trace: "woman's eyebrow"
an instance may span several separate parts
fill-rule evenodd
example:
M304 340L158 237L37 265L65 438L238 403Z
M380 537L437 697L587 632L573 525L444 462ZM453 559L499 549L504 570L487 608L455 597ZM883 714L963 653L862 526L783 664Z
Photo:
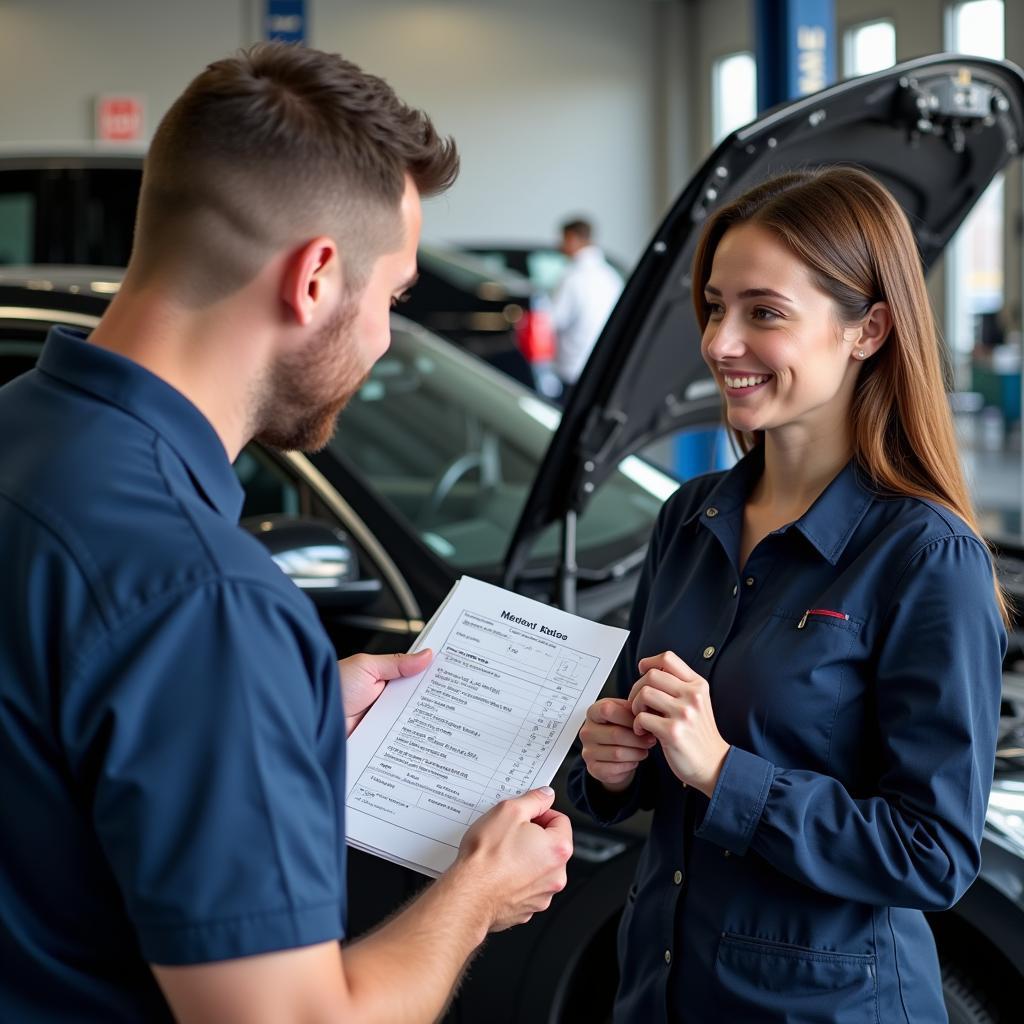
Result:
M757 297L772 297L780 299L788 303L792 304L792 300L786 296L772 289L766 288L751 288L743 291L738 294L738 298L743 299ZM705 285L705 292L715 296L721 297L722 293L718 288L710 285Z

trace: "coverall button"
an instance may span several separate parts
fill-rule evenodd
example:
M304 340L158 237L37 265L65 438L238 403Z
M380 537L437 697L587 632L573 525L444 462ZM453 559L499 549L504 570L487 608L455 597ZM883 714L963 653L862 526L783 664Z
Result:
M755 580L753 576L749 576L744 580L746 587L751 587L755 585Z
M713 646L709 646L704 649L703 654L704 659L708 660L712 658L716 652L716 648Z
M677 885L681 884L682 878L683 876L681 871L677 869L673 875L673 882Z
M705 514L708 518L715 518L718 514L718 509L712 506L706 509Z
M667 948L664 952L664 959L666 964L670 964L672 957L671 950Z
M738 593L738 585L734 585L732 589L732 597L736 597Z

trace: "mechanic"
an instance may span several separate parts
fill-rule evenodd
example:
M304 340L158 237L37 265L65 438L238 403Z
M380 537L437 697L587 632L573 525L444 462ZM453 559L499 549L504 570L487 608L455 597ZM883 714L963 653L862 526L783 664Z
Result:
M339 412L389 344L389 307L415 280L422 197L442 192L457 176L458 155L423 113L402 104L385 82L334 55L292 45L263 44L211 65L190 84L161 121L146 160L133 253L121 288L93 333L55 327L35 369L0 390L0 779L0 1020L291 1022L427 1022L439 1017L468 958L488 933L526 921L564 887L572 830L545 787L499 805L469 829L454 866L412 904L369 936L345 946L345 740L390 679L420 672L431 656L356 656L339 662L309 600L278 570L263 547L237 525L244 495L230 464L252 438L282 449L316 450L328 442Z
M581 733L584 748L569 780L574 799L602 823L621 821L640 807L654 808L654 820L619 932L623 963L615 1019L653 1022L946 1021L936 946L924 912L950 908L979 874L982 833L993 772L1008 614L963 478L935 330L913 233L897 201L868 174L850 167L788 174L758 186L711 216L694 256L693 291L704 357L723 395L727 423L745 456L730 470L686 482L662 509L635 601L620 696L595 702Z
M622 279L595 241L593 222L582 218L573 218L562 225L560 251L569 258L568 266L552 297L552 319L556 334L556 370L564 389L563 404L579 377L602 330L622 291Z

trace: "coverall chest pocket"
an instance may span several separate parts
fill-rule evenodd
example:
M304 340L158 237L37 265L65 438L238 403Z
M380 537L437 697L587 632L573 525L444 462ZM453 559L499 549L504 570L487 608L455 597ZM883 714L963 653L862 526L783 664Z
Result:
M793 945L725 932L720 938L715 969L722 1000L722 1020L756 1021L762 1024L873 1024L878 1021L876 1001L876 967L874 954L848 954Z
M844 704L859 701L861 685L855 662L862 620L843 610L822 609L808 610L778 609L770 615L752 645L752 656L744 659L742 678L737 678L728 702L746 713L745 731L753 749L761 751L763 742L770 742L771 750L806 766L823 769L829 764L831 737L838 713Z

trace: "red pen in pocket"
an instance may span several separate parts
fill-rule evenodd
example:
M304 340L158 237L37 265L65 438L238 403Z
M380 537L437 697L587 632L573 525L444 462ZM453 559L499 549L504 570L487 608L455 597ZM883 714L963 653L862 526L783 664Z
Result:
M842 620L849 620L849 615L845 613L837 611L825 609L807 609L804 613L798 624L797 628L802 629L805 627L808 617L814 615L834 618Z

